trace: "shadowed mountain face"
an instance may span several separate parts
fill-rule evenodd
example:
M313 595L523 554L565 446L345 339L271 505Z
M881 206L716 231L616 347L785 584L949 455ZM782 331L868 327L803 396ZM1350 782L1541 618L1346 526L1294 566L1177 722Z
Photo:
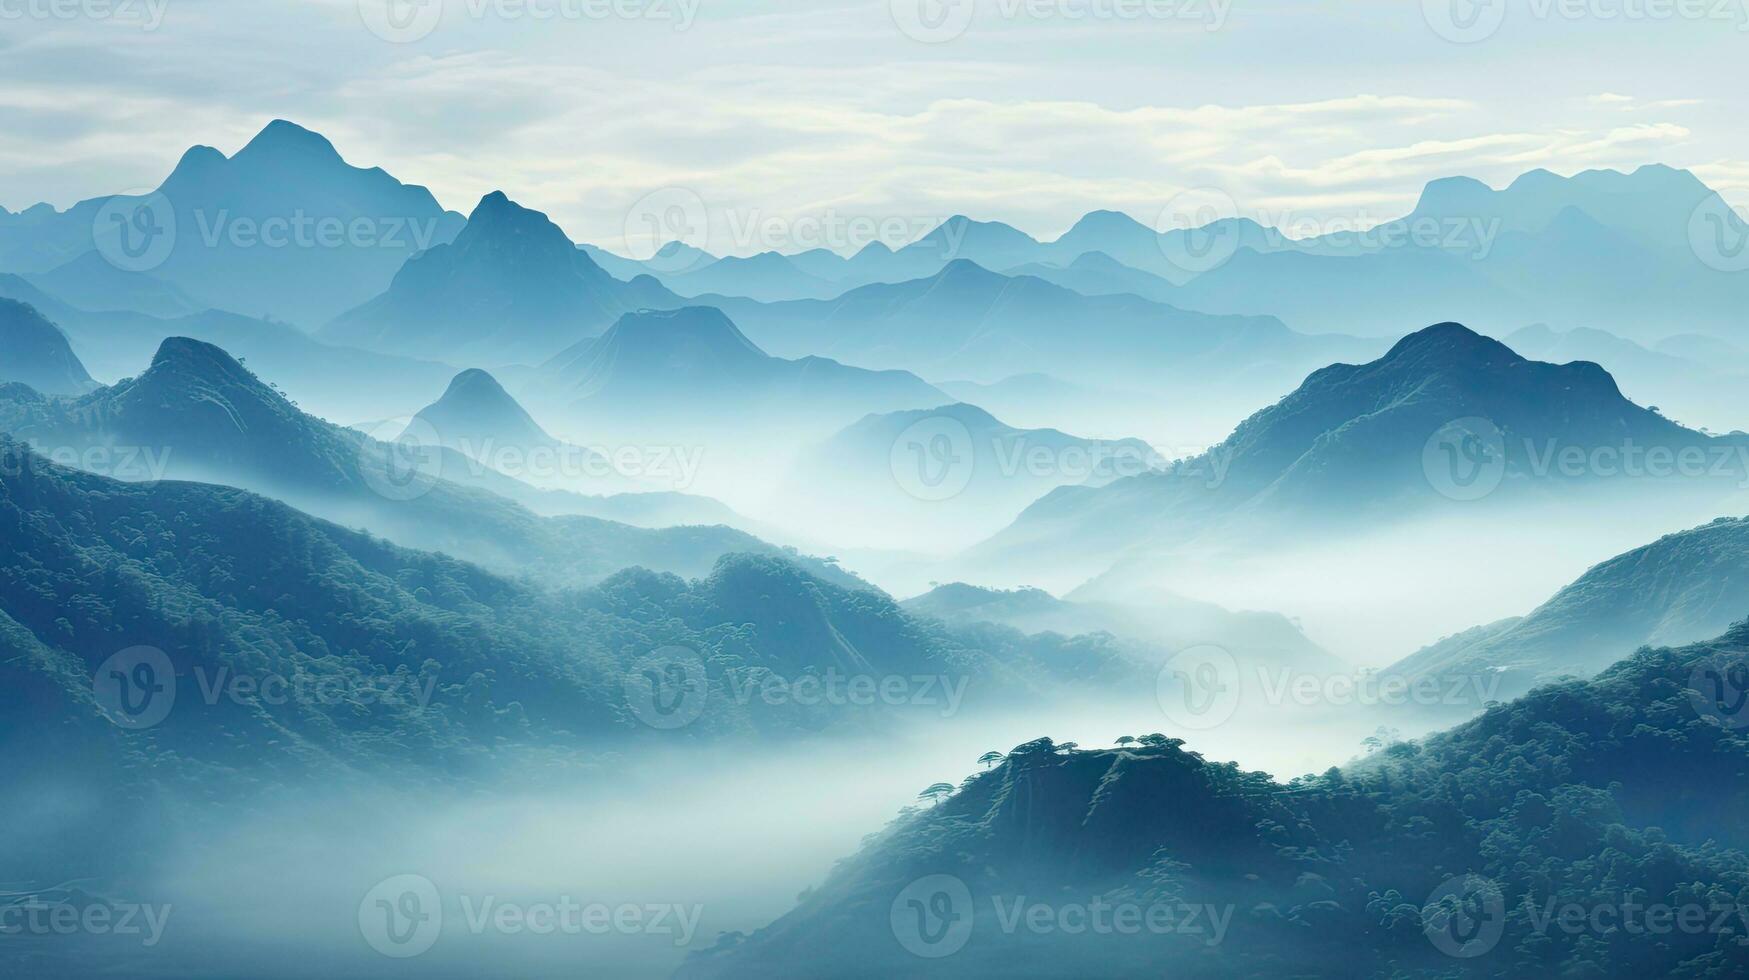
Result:
M1500 343L1448 322L1411 334L1379 360L1363 365L1337 364L1314 373L1293 394L1242 423L1227 440L1206 454L1161 472L1119 480L1105 487L1060 489L1028 509L1013 525L980 550L993 557L1011 549L1108 549L1107 555L1140 541L1193 538L1224 522L1228 530L1239 530L1241 521L1281 522L1312 518L1351 527L1408 516L1431 507L1541 499L1580 485L1603 483L1725 493L1735 488L1741 471L1738 442L1695 433L1625 399L1604 369L1586 362L1557 365L1525 360Z
M383 442L305 415L219 348L183 337L166 340L151 368L136 379L70 401L0 396L0 428L46 451L71 450L86 459L94 447L109 447L98 457L116 476L133 480L181 478L236 485L278 497L311 514L353 526L362 525L403 545L445 551L502 571L533 575L563 584L589 583L632 564L688 575L704 575L721 555L734 552L783 553L755 537L723 527L686 527L655 531L583 516L539 517L529 509L560 510L566 497L535 489L447 448L414 441ZM862 583L823 563L796 558L821 575L856 588ZM584 497L572 513L592 511L599 503Z
M407 257L453 238L463 223L459 215L444 211L424 187L403 184L381 170L349 166L323 136L277 119L231 158L205 145L190 148L153 197L90 199L63 213L37 213L36 221L12 221L0 238L0 270L50 273L100 246L93 229L111 215L138 229L132 242L102 240L102 249L148 249L141 257L150 278L169 283L196 302L250 316L270 316L312 327L382 291ZM135 279L132 300L117 281L105 289L67 295L71 301L152 313L189 312L166 308L166 297L139 288ZM99 230L107 237L122 234L114 223ZM171 243L164 256L148 251L162 242Z
M1707 525L1672 535L1598 565L1523 618L1470 632L1419 652L1390 667L1389 672L1411 678L1501 675L1504 695L1521 693L1532 685L1562 675L1590 676L1614 662L1620 650L1688 643L1723 632L1729 625L1749 619L1749 519L1721 518Z
M78 394L89 390L96 385L72 350L65 335L31 306L8 299L0 299L0 382L19 382L45 394Z
M378 350L492 364L542 360L586 337L595 336L625 313L648 307L679 306L679 299L651 278L641 277L629 283L612 278L542 213L523 208L498 191L482 199L453 243L437 247L408 261L384 294L334 320L321 331L327 339Z
M727 432L757 440L756 424L766 424L787 440L802 431L822 434L869 413L942 404L947 396L905 371L868 371L815 356L790 361L770 356L753 343L718 308L690 307L671 311L646 311L623 316L601 337L581 342L545 363L534 386L543 401L559 406L583 424L625 434Z
M1594 855L1611 853L1609 889L1619 910L1624 889L1638 902L1729 917L1749 877L1740 849L1749 842L1737 808L1749 802L1749 740L1742 731L1704 721L1690 678L1733 661L1747 636L1740 631L1709 645L1637 654L1594 680L1551 686L1421 743L1399 743L1360 763L1282 784L1187 750L1183 740L1155 734L1124 750L1075 751L1041 739L1015 748L994 769L970 777L938 806L902 816L802 898L794 912L749 936L729 935L680 971L688 979L768 976L783 971L836 976L1281 976L1533 976L1542 971L1607 976L1724 975L1749 969L1749 952L1710 929L1671 930L1664 942L1649 943L1627 930L1551 929L1548 911L1605 906Z

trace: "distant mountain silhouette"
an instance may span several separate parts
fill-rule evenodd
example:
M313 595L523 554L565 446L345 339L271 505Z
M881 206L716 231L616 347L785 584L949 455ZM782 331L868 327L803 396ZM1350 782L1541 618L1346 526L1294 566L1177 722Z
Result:
M652 531L585 516L539 517L531 508L553 509L553 497L441 446L389 444L305 415L218 347L185 338L166 339L150 369L136 378L76 399L45 402L11 396L0 388L0 429L33 442L61 446L128 446L146 448L166 465L166 472L147 475L225 483L277 497L308 513L369 528L399 543L458 555L507 572L529 573L563 584L589 583L633 564L688 575L705 574L720 556L733 552L785 554L782 550L727 527L687 527ZM827 564L796 557L819 575L850 585L857 581ZM580 503L587 510L598 503L586 497Z
M320 332L324 338L370 349L457 361L496 364L545 359L584 338L595 336L625 313L646 307L679 305L679 300L652 278L642 277L627 283L610 276L543 214L513 203L500 191L484 196L455 240L408 260L384 294L332 321Z
M969 544L1001 528L1030 503L1058 485L1102 485L1120 476L1141 473L1164 462L1150 445L1140 439L1112 440L1084 439L1053 429L1022 430L1005 424L977 406L960 403L869 415L804 451L786 484L784 511L807 516L810 526L843 527L847 534L861 527L873 540L850 542L940 550Z
M1109 554L1157 536L1186 541L1226 520L1256 524L1316 517L1322 526L1396 519L1461 498L1484 477L1476 497L1497 503L1608 480L1584 467L1570 474L1554 465L1553 451L1590 453L1599 447L1705 451L1729 446L1629 402L1603 368L1586 362L1557 365L1528 361L1500 343L1448 322L1409 335L1377 361L1359 365L1337 364L1315 372L1292 394L1244 421L1225 442L1162 473L1125 478L1102 488L1061 488L1031 507L1011 527L979 550L990 557L1015 547L1056 547ZM1665 479L1658 486L1688 483L1707 493L1706 480Z
M432 426L446 445L456 448L459 443L470 442L476 446L494 443L516 447L553 446L559 442L544 431L517 401L487 371L470 369L457 374L439 400L419 411L414 418Z
M937 377L990 381L1012 374L1046 372L1066 380L1158 384L1163 377L1209 383L1243 374L1268 389L1281 390L1312 368L1331 359L1374 349L1347 337L1304 337L1269 317L1220 317L1190 312L1131 296L1086 296L1036 278L1003 276L968 260L955 260L926 279L861 287L831 300L757 304L742 300L714 300L761 345L782 354L810 351L873 367L901 367Z
M28 276L29 281L81 310L91 312L136 312L159 318L172 318L196 314L214 305L193 297L180 287L149 274L119 270L99 253L87 252L48 272Z
M786 360L768 355L746 337L722 311L711 307L689 307L677 310L636 312L623 316L600 337L579 342L542 365L539 384L548 399L593 422L644 428L678 425L690 428L743 428L754 419L815 429L842 424L868 413L938 404L946 400L943 394L907 372L863 370L820 357Z
M1500 676L1502 697L1518 696L1535 684L1564 675L1590 676L1610 665L1616 652L1647 646L1683 645L1716 635L1749 618L1749 518L1721 518L1709 524L1672 535L1599 564L1524 617L1479 629L1418 652L1394 665L1387 672L1412 679Z
M32 306L9 299L0 299L0 382L19 382L45 394L78 394L90 390L95 384L71 348L65 335Z
M174 247L162 264L150 270L150 277L172 284L204 304L250 316L270 316L312 327L382 291L401 264L418 250L450 241L462 226L462 216L443 210L424 187L404 184L381 170L348 165L327 139L289 121L274 120L231 158L206 145L190 148L157 190L174 214ZM87 200L62 213L38 208L0 224L0 270L48 274L94 249L93 227L110 197ZM134 312L169 313L162 297L136 290ZM102 294L107 308L125 293L111 285ZM153 200L143 196L115 199L117 204ZM168 215L155 215L161 228L169 223ZM354 233L368 227L368 241Z

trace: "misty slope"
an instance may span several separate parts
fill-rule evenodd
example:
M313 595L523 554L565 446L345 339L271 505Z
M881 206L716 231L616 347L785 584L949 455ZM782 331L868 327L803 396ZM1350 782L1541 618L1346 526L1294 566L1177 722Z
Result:
M622 283L603 270L542 213L526 209L497 191L483 197L454 241L410 258L383 294L333 320L320 330L322 338L375 350L456 361L494 364L542 360L586 337L597 335L622 315L646 307L677 307L679 299L650 277Z
M998 623L1029 633L1050 632L1072 635L1105 632L1132 639L1143 640L1172 651L1215 640L1246 665L1290 665L1299 670L1332 673L1352 669L1308 638L1294 623L1277 613L1227 610L1216 605L1167 594L1155 595L1147 605L1060 599L1041 589L995 590L962 583L949 583L902 602L901 606L914 615L937 618L952 625L980 622Z
M645 311L622 316L600 337L579 342L544 364L534 385L541 399L563 409L593 430L660 435L727 429L753 440L761 437L757 426L768 425L787 436L794 430L828 431L869 413L942 404L950 399L915 376L902 371L870 371L814 356L791 361L769 355L748 339L720 310L704 306L668 311Z
M1662 414L1691 426L1726 432L1744 428L1749 414L1749 353L1725 350L1684 353L1681 338L1673 349L1652 349L1603 331L1583 327L1559 332L1539 323L1513 332L1500 339L1519 353L1532 359L1559 363L1582 360L1600 364L1615 377L1625 394L1637 403L1658 406Z
M25 277L34 285L82 310L94 312L134 312L158 318L174 318L198 313L212 305L190 295L179 287L150 274L122 271L97 252L91 250L50 271Z
M1506 696L1518 693L1533 684L1563 674L1588 676L1610 664L1614 651L1694 642L1720 633L1732 624L1749 619L1749 518L1721 518L1713 523L1666 537L1594 567L1529 614L1504 629L1479 631L1466 642L1448 643L1416 653L1388 670L1411 678L1425 676L1449 677L1499 673Z
M926 278L861 287L831 300L766 304L711 298L759 344L783 354L818 353L865 365L908 369L927 375L989 382L1013 374L1041 372L1072 381L1135 384L1238 382L1284 388L1310 368L1334 358L1373 350L1373 344L1344 337L1313 337L1296 334L1273 317L1224 317L1190 312L1131 296L1086 296L1036 278L1002 276L968 260L957 259Z
M1315 372L1292 394L1247 419L1220 446L1163 472L1130 477L1099 488L1061 488L1031 507L1009 528L978 549L980 557L1103 549L1103 555L1163 539L1188 540L1226 521L1227 530L1311 519L1354 526L1401 518L1431 508L1545 498L1592 484L1646 486L1672 493L1680 484L1699 493L1729 492L1736 480L1631 478L1617 459L1618 481L1589 467L1592 450L1630 447L1698 450L1709 466L1718 452L1733 460L1739 443L1688 430L1623 398L1607 371L1587 362L1558 365L1530 361L1458 324L1445 323L1410 334L1377 361L1359 365L1337 364ZM1571 472L1557 464L1559 452L1581 452L1580 465ZM1448 426L1465 420L1460 433L1447 440Z
M171 252L150 274L215 307L251 316L271 316L313 327L380 292L409 255L454 238L462 223L461 216L443 210L424 187L404 184L380 170L348 165L326 138L287 121L275 119L231 158L207 145L190 148L158 189L167 208L148 197L118 199L174 213L155 215L158 227L174 226ZM45 274L93 249L93 226L109 197L88 199L65 212L33 208L0 229L0 271ZM160 296L130 310L162 311ZM370 228L368 240L352 238L353 228Z
M456 375L440 398L418 412L413 419L431 426L439 436L443 445L453 448L470 445L477 454L483 447L498 444L520 448L551 446L557 443L498 382L490 373L479 369L469 369Z
M46 449L111 446L143 451L103 456L126 479L148 478L153 465L164 466L166 476L237 485L281 498L308 513L354 526L361 524L403 545L445 551L510 574L531 574L560 583L587 583L634 564L689 575L705 574L721 555L733 552L781 553L772 546L724 526L648 530L583 516L539 517L521 504L551 505L542 493L441 447L386 444L306 415L217 347L182 338L165 341L151 368L136 379L71 400L43 401L0 392L0 428ZM835 568L799 558L826 577L854 582Z
M1130 749L1059 752L1045 739L1016 748L996 769L972 776L943 804L902 818L800 899L796 910L751 936L730 936L681 970L684 977L753 977L780 971L839 976L1258 976L1352 977L1730 976L1749 969L1749 956L1732 913L1749 882L1748 835L1737 813L1749 800L1749 736L1706 720L1690 701L1689 678L1698 668L1727 664L1747 637L1739 632L1710 645L1640 653L1592 681L1550 686L1444 734L1397 746L1352 767L1281 784L1186 750L1162 735ZM1543 908L1620 906L1626 893L1644 904L1699 905L1707 921L1731 927L1664 931L1651 943L1640 930L1551 928ZM1166 910L1170 926L1189 925L1185 905L1204 913L1193 929L1143 927L1148 910ZM1055 912L1102 901L1105 928ZM1048 907L1042 920L1010 919L1017 899ZM1450 894L1482 924L1450 922ZM1130 906L1129 929L1113 929L1114 906Z
M78 394L89 390L96 385L73 352L65 335L31 306L0 297L0 382L19 382L46 394Z
M291 325L212 310L166 320L135 312L92 312L81 310L19 277L0 273L0 296L31 304L65 331L78 356L98 378L128 378L146 369L163 340L173 336L190 337L220 346L278 381L290 395L314 411L337 420L394 416L439 394L456 369L437 362L398 357L321 343Z
M1067 484L1100 485L1118 477L1143 472L1163 461L1144 441L1083 439L1054 429L1023 430L1006 424L977 406L961 403L867 416L803 452L785 483L784 511L804 515L811 525L869 529L875 535L867 542L846 538L847 543L943 549L969 544L999 530L1031 502L1052 489Z
M1134 684L1133 671L1117 646L1103 639L1028 638L1001 630L955 631L909 616L883 594L836 587L777 557L727 555L696 581L632 568L583 591L548 592L442 555L405 550L244 491L189 482L125 483L58 467L0 436L0 732L15 756L0 773L0 794L32 804L8 813L9 872L26 877L103 856L102 867L143 870L159 855L124 832L153 807L200 802L187 819L225 821L233 802L271 795L315 776L332 789L351 782L476 785L517 778L533 751L543 772L590 765L628 738L702 740L733 734L783 738L807 731L881 724L911 709L903 705L766 700L758 684L853 670L874 676L965 678L966 708L998 709L1053 695L1071 683ZM702 681L696 713L680 729L657 730L634 693L646 655L669 646L693 651ZM112 723L97 698L111 657L140 645L158 649L168 664L164 690L129 702L146 710L140 725Z

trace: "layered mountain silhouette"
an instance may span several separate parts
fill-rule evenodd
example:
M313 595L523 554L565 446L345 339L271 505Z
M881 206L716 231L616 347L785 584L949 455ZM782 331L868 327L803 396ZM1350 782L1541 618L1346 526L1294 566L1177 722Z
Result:
M441 363L324 344L288 324L211 310L168 320L134 312L90 312L60 300L23 278L0 273L0 296L31 304L64 329L82 361L100 377L131 377L146 369L162 342L169 337L190 337L220 346L277 380L297 401L333 419L375 418L399 414L433 396L456 371Z
M1740 774L1749 762L1749 740L1739 728L1698 721L1691 677L1741 661L1742 630L1705 645L1637 654L1593 680L1557 684L1422 742L1394 744L1363 761L1287 783L1207 759L1170 733L1128 736L1119 749L1080 750L1042 738L1017 747L934 806L903 816L801 897L794 911L751 935L731 934L681 969L685 978L758 977L785 970L827 975L1033 976L1355 976L1450 977L1454 960L1482 958L1493 976L1529 976L1545 970L1613 975L1727 974L1749 968L1749 953L1700 928L1653 945L1614 930L1552 929L1542 910L1598 907L1596 854L1611 854L1611 888L1626 889L1645 905L1703 906L1703 894L1733 895L1743 875L1738 852L1749 840L1736 812L1749 798Z
M1337 364L1315 372L1292 394L1244 421L1229 438L1202 456L1185 460L1163 472L1130 477L1099 488L1061 488L1037 503L979 552L988 557L1033 550L1107 554L1163 540L1188 541L1218 526L1237 533L1240 521L1267 527L1316 517L1320 526L1362 526L1412 515L1431 505L1519 502L1583 485L1632 483L1671 492L1681 488L1725 492L1735 480L1709 478L1719 457L1729 461L1738 443L1689 430L1624 398L1607 372L1593 363L1550 364L1526 360L1501 343L1452 322L1426 328L1403 339L1382 358L1362 365ZM1662 469L1629 463L1630 454L1655 449L1668 456ZM1677 452L1702 469L1677 470ZM1594 466L1597 450L1615 454Z
M279 498L308 513L370 529L406 546L440 550L509 572L531 573L560 584L588 583L631 565L694 576L706 573L722 555L734 552L789 554L747 534L718 526L650 530L585 516L539 517L531 508L554 509L552 497L443 446L401 441L387 443L306 415L219 348L183 337L164 342L150 369L133 379L70 401L0 396L0 428L41 447L113 446L140 450L115 463L129 479L182 478L239 486ZM831 565L796 557L817 574L858 588L862 584Z
M1526 616L1477 628L1422 650L1390 667L1388 672L1411 679L1499 676L1502 696L1514 696L1537 684L1563 675L1590 676L1611 665L1620 650L1685 644L1716 635L1749 618L1749 518L1721 518L1711 523L1666 537L1597 565Z
M832 300L758 304L742 300L714 300L759 344L784 355L814 352L873 367L907 368L928 376L988 382L1013 374L1045 372L1069 381L1158 385L1162 380L1202 382L1245 380L1266 390L1282 390L1319 363L1376 349L1373 344L1345 337L1299 335L1271 317L1224 317L1193 313L1133 296L1086 296L1036 278L1003 276L968 260L955 260L928 278L859 288Z
M957 404L870 415L803 452L789 480L784 511L843 528L867 527L872 539L866 543L942 549L973 542L1000 529L1031 502L1060 485L1102 485L1116 478L1148 471L1163 462L1150 445L1138 439L1114 440L1083 439L1054 429L1024 430L1009 426L975 405Z
M148 274L204 304L250 316L269 316L313 327L380 292L405 260L419 251L452 240L463 223L460 215L444 211L424 187L404 184L381 170L350 166L327 139L291 122L275 119L232 157L206 145L190 148L156 192L160 197L93 198L61 213L39 206L0 225L0 271L50 274L95 249L94 228L106 208L128 219L127 208L144 207L153 235L171 234L172 249ZM137 298L117 308L118 285L91 288L103 307L166 314L165 298L135 283Z
M624 314L644 308L680 305L678 299L653 278L641 277L628 283L609 275L542 213L519 206L500 191L483 197L454 241L409 259L383 294L333 320L320 333L329 340L375 350L463 362L507 363L544 360L584 338L595 336Z
M95 387L95 383L74 353L65 335L32 306L9 299L0 299L0 382L18 382L45 394L80 394Z
M1528 358L1558 363L1581 360L1601 364L1617 380L1626 395L1638 403L1658 407L1661 412L1692 427L1729 431L1743 428L1749 415L1749 353L1733 349L1727 344L1689 335L1650 348L1599 329L1581 328L1559 331L1538 323L1513 332L1501 338L1512 349Z
M553 446L558 444L497 381L490 373L479 369L469 369L457 375L439 399L418 412L414 418L431 426L439 435L444 445L454 449L469 444L476 448L497 444L520 448Z
M543 399L566 408L573 416L620 433L740 429L743 435L757 437L747 426L761 420L787 432L829 430L868 413L940 404L948 400L942 393L904 371L869 371L817 356L791 360L771 356L748 339L722 311L712 307L688 307L676 310L635 312L622 316L600 337L581 341L549 360L540 370L538 384Z

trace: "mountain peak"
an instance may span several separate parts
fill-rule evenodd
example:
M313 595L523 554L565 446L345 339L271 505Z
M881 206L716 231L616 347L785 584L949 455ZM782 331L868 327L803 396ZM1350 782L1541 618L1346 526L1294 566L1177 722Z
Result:
M309 157L330 158L337 161L341 158L332 143L324 136L284 119L275 119L269 123L247 144L238 152L237 157L261 155L281 155L294 154Z
M554 441L490 373L480 369L468 369L457 374L439 400L419 412L416 417L435 428L444 445L454 445L460 440L470 440L478 447L493 441L511 445L525 446L550 443Z
M1465 361L1500 360L1509 361L1523 360L1502 342L1484 336L1459 323L1444 322L1421 329L1402 338L1382 359L1387 362L1414 359L1460 359Z
M94 383L74 353L65 335L31 305L0 297L0 382L21 382L45 394L79 394L89 390Z
M252 374L226 351L212 344L186 337L172 336L163 340L150 365L152 371L168 370L214 378L222 377L252 383L258 383Z

